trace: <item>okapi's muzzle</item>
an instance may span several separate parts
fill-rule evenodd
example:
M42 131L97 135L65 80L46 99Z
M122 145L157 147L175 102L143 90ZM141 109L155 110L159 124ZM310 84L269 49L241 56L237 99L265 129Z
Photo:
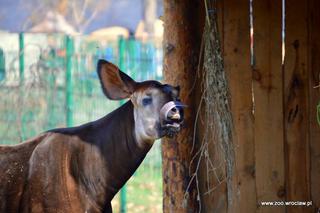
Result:
M161 127L165 135L169 137L173 137L175 135L179 132L181 128L181 124L183 123L184 119L184 112L183 108L187 106L182 103L178 101L171 101L169 102L168 102L161 108L160 113Z

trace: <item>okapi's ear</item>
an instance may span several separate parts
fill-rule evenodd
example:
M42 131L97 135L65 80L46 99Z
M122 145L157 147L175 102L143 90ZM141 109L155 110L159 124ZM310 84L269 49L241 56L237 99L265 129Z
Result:
M98 61L97 70L101 85L104 93L109 99L114 100L118 100L126 98L129 98L134 91L137 83L131 78L127 75L121 71L120 71L118 67L111 63L102 59Z

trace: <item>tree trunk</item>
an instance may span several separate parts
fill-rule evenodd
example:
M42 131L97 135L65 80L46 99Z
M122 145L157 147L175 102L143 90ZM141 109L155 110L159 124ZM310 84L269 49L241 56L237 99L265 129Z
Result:
M189 185L191 177L192 167L190 172L189 167L194 151L192 154L194 122L197 106L196 95L197 89L193 90L194 83L198 84L196 80L197 71L204 17L202 11L204 11L202 1L184 0L164 0L164 22L165 26L164 35L164 76L165 82L174 85L181 85L181 91L180 96L182 101L188 105L185 114L185 127L175 139L164 139L162 143L163 163L163 191L164 195L163 204L163 211L176 213L185 212L197 212L198 208L197 203L197 192L194 181Z

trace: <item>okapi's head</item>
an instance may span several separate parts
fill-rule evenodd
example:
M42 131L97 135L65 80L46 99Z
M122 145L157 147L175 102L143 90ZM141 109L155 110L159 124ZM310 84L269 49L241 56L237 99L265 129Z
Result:
M97 69L104 94L111 100L119 100L129 98L133 104L134 108L135 136L137 140L150 141L166 136L172 137L180 131L180 126L183 120L183 105L179 99L179 86L175 87L167 84L162 84L157 81L150 81L136 82L126 74L120 71L118 67L104 60L99 60Z

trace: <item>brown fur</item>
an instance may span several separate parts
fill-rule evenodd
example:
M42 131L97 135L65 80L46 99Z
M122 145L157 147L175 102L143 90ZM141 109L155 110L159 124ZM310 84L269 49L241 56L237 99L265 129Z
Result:
M111 201L114 196L130 177L141 163L151 146L138 147L132 132L134 123L132 103L130 101L102 119L74 128L58 129L47 132L38 137L24 143L14 146L0 146L0 153L0 212L111 212Z
M15 146L0 146L0 213L22 212L46 213L66 212L70 213L89 212L112 212L111 201L115 195L136 170L150 149L153 142L138 141L135 109L131 100L127 103L99 120L76 127L51 130L35 138ZM139 83L134 82L130 77L121 72L113 65L101 59L98 64L98 72L104 93L111 99L120 99L132 95L134 91L141 91L150 88L157 88L161 94L161 103L159 96L157 104L154 108L159 113L159 108L169 101L176 100L178 92L171 85L164 85L154 81L147 81ZM160 121L156 121L153 130L158 131L161 137L166 134L160 125ZM141 129L145 122L140 122Z

